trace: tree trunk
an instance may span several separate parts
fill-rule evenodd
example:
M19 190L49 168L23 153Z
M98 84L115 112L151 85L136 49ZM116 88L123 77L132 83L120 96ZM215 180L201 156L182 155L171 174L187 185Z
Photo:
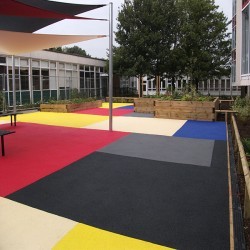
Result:
M196 78L194 81L195 85L196 92L198 92L199 83L199 79Z
M143 97L143 90L142 81L142 77L143 76L139 75L139 81L138 88L138 92L139 98Z
M176 91L175 90L175 77L172 77L171 81L172 87L172 92Z
M159 95L160 93L160 78L157 74L155 77L156 83L156 95Z

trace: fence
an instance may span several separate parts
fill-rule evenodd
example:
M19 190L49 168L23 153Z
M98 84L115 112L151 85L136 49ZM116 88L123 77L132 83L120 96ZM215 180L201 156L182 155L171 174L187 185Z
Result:
M63 100L72 98L72 93L76 94L74 89L77 89L80 96L85 98L92 97L99 99L105 99L108 95L108 79L103 77L96 77L92 78L72 76L69 77L44 75L16 75L15 78L16 100L17 105L28 105L33 104L33 105L46 102L50 100ZM0 92L2 92L4 98L0 102L0 109L5 105L9 106L13 106L13 96L12 75L4 74L0 74ZM135 88L127 87L113 87L113 95L120 97L133 97L137 95L137 92Z
M105 80L102 86L101 79L90 80L86 78L70 77L64 77L36 75L16 75L15 78L16 100L16 104L21 106L30 105L34 105L52 100L63 100L72 98L72 95L76 96L75 88L77 90L79 97L93 97L98 99L105 98L108 92ZM4 74L0 74L0 110L4 110L5 107L9 107L13 106L13 96L12 75Z
M236 122L235 116L232 113L230 121L232 133L232 137L234 153L235 162L236 166L236 170L238 174L238 175L242 177L241 180L243 182L243 186L242 188L244 192L243 199L242 204L243 202L243 212L245 220L250 218L250 178L249 167L246 155L244 149L243 144L242 144L239 132Z

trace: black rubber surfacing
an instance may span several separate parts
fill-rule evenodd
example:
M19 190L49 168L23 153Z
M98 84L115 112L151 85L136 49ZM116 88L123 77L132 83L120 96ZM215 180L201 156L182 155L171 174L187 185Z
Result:
M229 249L229 227L228 194L226 147L226 142L216 140L213 154L211 168L206 168L197 166L172 163L115 155L99 152L94 153L43 179L7 197L18 202L61 216L83 223L120 234L166 246L181 249Z

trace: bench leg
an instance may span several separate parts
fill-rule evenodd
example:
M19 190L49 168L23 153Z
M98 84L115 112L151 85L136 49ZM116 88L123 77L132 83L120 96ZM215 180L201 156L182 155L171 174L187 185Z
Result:
M14 126L16 126L16 113L14 116Z
M6 155L5 154L4 145L4 136L1 136L1 142L2 152L2 156Z
M10 115L11 121L11 127L13 123L12 119L12 115Z

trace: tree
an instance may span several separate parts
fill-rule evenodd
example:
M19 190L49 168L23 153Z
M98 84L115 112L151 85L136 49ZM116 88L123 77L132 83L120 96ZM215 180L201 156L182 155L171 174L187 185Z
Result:
M80 56L89 57L91 56L87 54L85 50L77 46L72 46L74 47L64 47L63 52L64 50L64 53L75 55Z
M170 59L171 49L175 40L175 36L177 12L175 6L175 0L126 0L122 8L118 15L118 30L116 33L116 40L120 46L115 49L114 58L115 65L114 67L124 74L130 74L141 79L143 75L153 75L157 79L166 72L166 62ZM157 87L157 92L159 92L159 81Z
M47 50L54 52L58 52L63 53L63 48L61 47L53 47L55 48L50 48Z
M85 50L77 46L72 46L74 47L60 47L50 48L49 51L58 52L68 54L80 56L87 57L91 57L91 56L87 54Z
M227 19L223 13L218 11L218 6L215 5L214 0L178 0L178 5L181 23L181 27L179 41L179 46L183 52L182 58L185 62L185 69L183 73L190 78L192 83L198 88L198 81L216 77L226 76L230 74L230 58L231 46L230 35L227 31Z

